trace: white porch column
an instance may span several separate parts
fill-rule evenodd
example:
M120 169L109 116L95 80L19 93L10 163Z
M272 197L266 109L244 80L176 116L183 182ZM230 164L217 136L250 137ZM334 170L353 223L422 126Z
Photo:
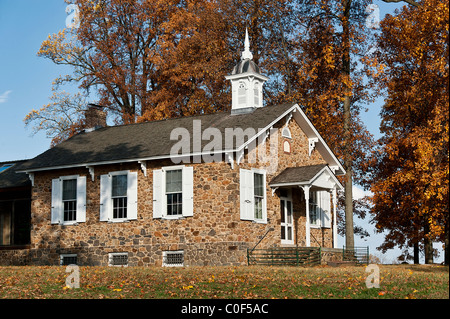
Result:
M303 189L305 198L305 202L306 210L305 208L306 214L306 220L305 224L306 236L305 242L306 240L306 246L309 247L310 245L310 228L309 209L309 194L310 186L301 186Z
M333 248L337 248L338 243L337 242L337 216L336 212L337 208L337 196L336 185L332 190L332 194L333 212Z

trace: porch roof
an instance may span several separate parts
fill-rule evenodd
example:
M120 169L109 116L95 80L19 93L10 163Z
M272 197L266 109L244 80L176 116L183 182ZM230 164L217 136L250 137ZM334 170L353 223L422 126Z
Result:
M317 164L319 165L314 165L298 167L291 167L287 168L269 182L269 186L273 188L281 187L304 186L314 186L320 188L333 189L335 186L342 191L343 187L327 164Z

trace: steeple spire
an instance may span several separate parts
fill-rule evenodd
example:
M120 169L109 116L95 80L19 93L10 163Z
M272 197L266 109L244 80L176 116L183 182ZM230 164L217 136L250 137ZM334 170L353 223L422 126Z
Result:
M250 44L248 35L248 31L246 27L245 37L244 46L244 51L242 51L241 56L241 60L250 59L250 61L253 57L252 53L250 51Z
M244 49L241 53L241 59L233 69L231 75L226 76L226 79L231 81L232 89L232 107L231 114L242 114L247 112L251 112L256 108L264 107L263 94L263 85L269 78L261 74L259 68L252 59L253 59L253 55L250 51L250 43L247 28L245 34Z

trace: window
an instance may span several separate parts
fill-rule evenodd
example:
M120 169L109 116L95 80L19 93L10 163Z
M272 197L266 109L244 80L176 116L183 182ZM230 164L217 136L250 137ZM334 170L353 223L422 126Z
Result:
M120 219L127 218L127 174L123 175L118 175L112 176L112 190L113 212L113 219Z
M318 198L319 197L317 192L314 191L310 193L309 206L310 225L313 226L320 226L320 208Z
M193 216L193 167L177 166L172 167L164 167L161 169L153 171L153 218L159 218L174 219Z
M63 266L73 265L77 265L77 254L61 254L60 257L60 265Z
M182 169L178 170L170 170L166 172L166 195L167 211L167 215L172 216L177 216L182 215Z
M313 227L319 227L330 228L331 226L330 198L330 193L327 191L314 191L310 193L309 203L309 207L310 225Z
M128 266L128 253L126 252L124 253L109 253L108 256L109 262L108 260L108 265L111 266L125 267Z
M166 267L183 267L184 265L184 252L185 251L182 250L178 251L163 251L163 261L162 265Z
M264 178L263 174L255 173L254 174L254 203L255 201L254 210L254 216L255 220L261 220L263 217L263 211L264 191L264 187L263 182Z
M100 176L100 221L116 222L120 222L137 219L137 172L125 171L118 171Z
M267 223L266 195L266 173L264 170L254 169L250 170L240 169L240 218L243 220L249 220L261 223Z
M86 218L86 176L73 175L75 176L64 176L52 180L52 187L51 192L52 196L51 211L51 224L58 224L69 225L81 222L85 222Z
M69 179L67 180L63 180L62 200L63 202L63 215L64 213L63 221L65 222L76 221L77 200L77 179Z

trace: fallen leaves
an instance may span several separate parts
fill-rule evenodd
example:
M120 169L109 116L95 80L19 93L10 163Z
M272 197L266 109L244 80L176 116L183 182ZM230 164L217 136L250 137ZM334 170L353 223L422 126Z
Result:
M363 267L332 268L328 267L246 267L196 267L175 269L130 267L126 268L100 267L80 267L80 288L69 289L65 284L66 275L64 267L0 267L0 298L85 298L96 299L119 298L218 298L249 299L262 298L266 299L341 298L426 298L430 295L434 298L448 298L448 268L434 272L428 267L426 272L419 267L385 266L380 265L380 289L368 289L365 285L366 274Z

